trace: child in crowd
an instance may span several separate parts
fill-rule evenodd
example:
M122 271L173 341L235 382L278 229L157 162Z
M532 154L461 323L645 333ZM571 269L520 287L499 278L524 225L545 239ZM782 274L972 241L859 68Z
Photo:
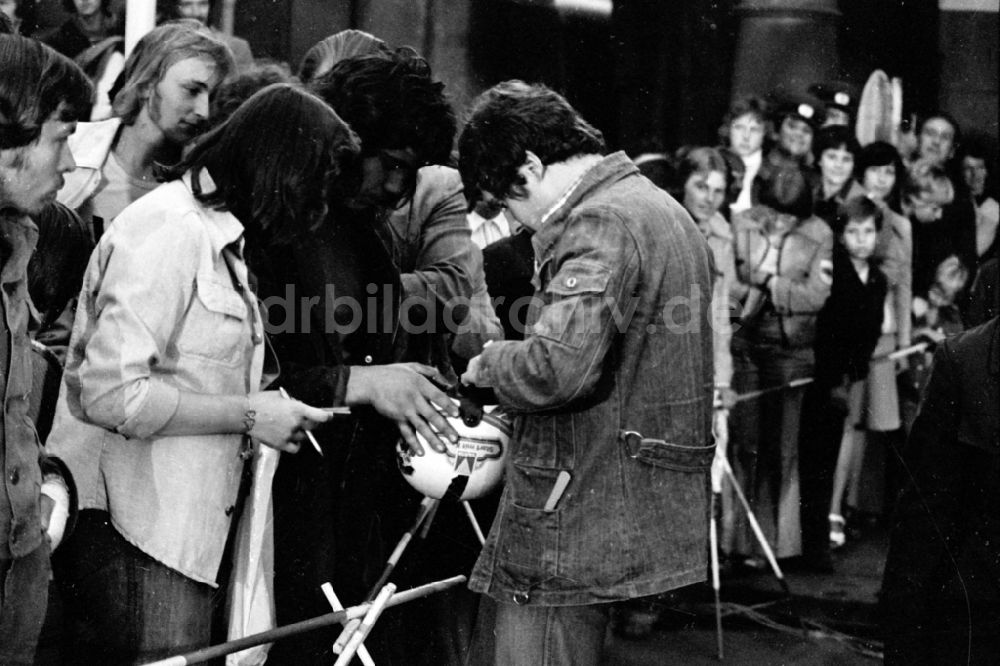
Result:
M865 380L869 370L869 360L880 336L888 280L879 269L874 255L882 221L882 212L878 204L864 195L850 198L839 206L829 222L836 241L833 251L833 283L830 296L817 317L815 349L815 380L808 389L804 400L799 445L802 509L803 555L806 566L823 571L832 571L827 528L827 509L834 483L835 464L838 478L854 470L860 457L853 456L855 431L862 426Z
M892 144L877 141L865 146L858 155L855 164L855 193L863 192L881 209L882 224L874 255L881 273L886 276L888 291L882 322L881 335L872 354L876 357L883 357L895 351L909 347L911 342L912 279L913 230L909 218L900 213L900 194L906 175L896 148ZM896 364L874 360L870 365L863 392L864 429L854 430L851 446L854 463L849 469L865 468L866 451L871 451L876 462L881 453L901 449L903 439L901 413ZM855 508L864 505L861 489L866 479L860 474L849 474L845 472L837 476L830 501L829 538L833 547L842 546L846 540L847 525L843 503ZM888 455L886 459L886 498L892 500L897 476L894 456ZM876 491L865 496L877 498L880 494ZM891 507L883 507L883 514L887 514ZM877 483L869 483L876 489L882 487ZM870 479L877 482L877 474Z

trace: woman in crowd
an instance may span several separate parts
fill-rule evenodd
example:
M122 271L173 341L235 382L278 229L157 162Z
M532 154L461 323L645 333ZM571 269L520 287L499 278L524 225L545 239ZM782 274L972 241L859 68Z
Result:
M228 564L224 558L248 488L243 480L261 445L295 453L308 430L330 418L328 412L261 389L265 356L263 328L243 253L266 243L287 242L325 219L328 192L345 161L357 155L357 138L324 102L292 86L278 84L256 94L225 123L202 139L175 171L184 175L125 209L101 240L87 269L53 432L47 446L62 453L76 478L82 510L77 529L65 550L58 572L68 603L71 655L85 663L111 664L145 662L210 643L213 619L226 587Z
M732 218L736 253L737 279L743 291L740 327L733 335L734 387L738 394L759 389L775 389L759 398L740 404L732 411L731 455L737 475L769 540L775 544L777 557L792 557L801 554L799 505L798 434L803 388L788 388L786 383L813 375L813 346L816 316L829 295L832 278L832 235L825 221L811 216L811 189L801 168L790 167L771 171L768 178L759 183L760 204ZM750 536L742 520L734 529L731 553L752 554Z
M847 200L854 186L853 175L855 161L860 149L852 129L842 125L829 125L820 129L816 134L813 146L819 178L815 179L813 195L814 214L824 219L833 219L840 204Z
M767 105L761 98L751 96L734 101L718 130L721 145L727 147L740 158L744 166L738 197L730 204L730 212L735 213L748 209L756 203L752 198L754 180L760 168L763 159L765 138L771 134Z
M735 395L731 387L733 369L730 348L732 332L730 324L731 300L738 301L743 294L742 286L737 281L732 232L729 224L720 212L728 191L729 173L727 163L718 150L707 147L687 147L677 153L676 179L677 187L674 193L694 219L705 236L715 260L714 313L713 321L715 386L724 408L729 409L734 403Z
M862 148L855 163L855 186L879 206L882 222L875 253L881 271L887 279L888 289L880 337L873 353L876 358L911 345L912 283L912 231L909 219L899 213L901 184L906 176L896 148L887 142L874 142ZM857 506L859 502L859 488L867 441L879 442L888 446L901 444L901 415L895 363L877 360L871 364L865 386L863 410L856 430L845 430L839 453L829 511L830 543L837 548L846 541L844 495L848 495L848 505ZM891 497L893 485L890 480L887 497Z
M143 36L125 63L123 84L113 100L114 117L100 122L80 123L69 141L78 169L68 174L58 196L60 202L77 211L88 224L95 239L99 238L105 226L129 204L157 187L156 166L176 163L183 147L202 131L209 117L209 97L234 68L232 55L228 48L209 34L198 22L187 20L161 25Z

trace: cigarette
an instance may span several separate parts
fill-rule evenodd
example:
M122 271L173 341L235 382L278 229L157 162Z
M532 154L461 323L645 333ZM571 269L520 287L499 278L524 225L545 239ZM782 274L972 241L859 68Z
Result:
M318 454L322 457L323 453L321 448L318 443L311 431L305 430L306 436L309 441ZM281 396L286 399L291 399L289 395L285 389L282 386L279 390Z

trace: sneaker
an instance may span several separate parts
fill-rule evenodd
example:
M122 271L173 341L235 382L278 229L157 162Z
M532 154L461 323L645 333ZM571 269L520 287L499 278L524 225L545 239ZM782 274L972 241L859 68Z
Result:
M845 545L846 541L845 525L846 523L844 517L838 514L831 513L828 517L830 526L829 537L831 548L839 548Z

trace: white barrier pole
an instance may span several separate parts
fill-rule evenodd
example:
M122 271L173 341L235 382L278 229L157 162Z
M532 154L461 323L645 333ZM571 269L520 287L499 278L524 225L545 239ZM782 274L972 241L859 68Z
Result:
M156 13L156 0L127 0L125 15L125 56L128 57L139 40L144 35L155 27Z

